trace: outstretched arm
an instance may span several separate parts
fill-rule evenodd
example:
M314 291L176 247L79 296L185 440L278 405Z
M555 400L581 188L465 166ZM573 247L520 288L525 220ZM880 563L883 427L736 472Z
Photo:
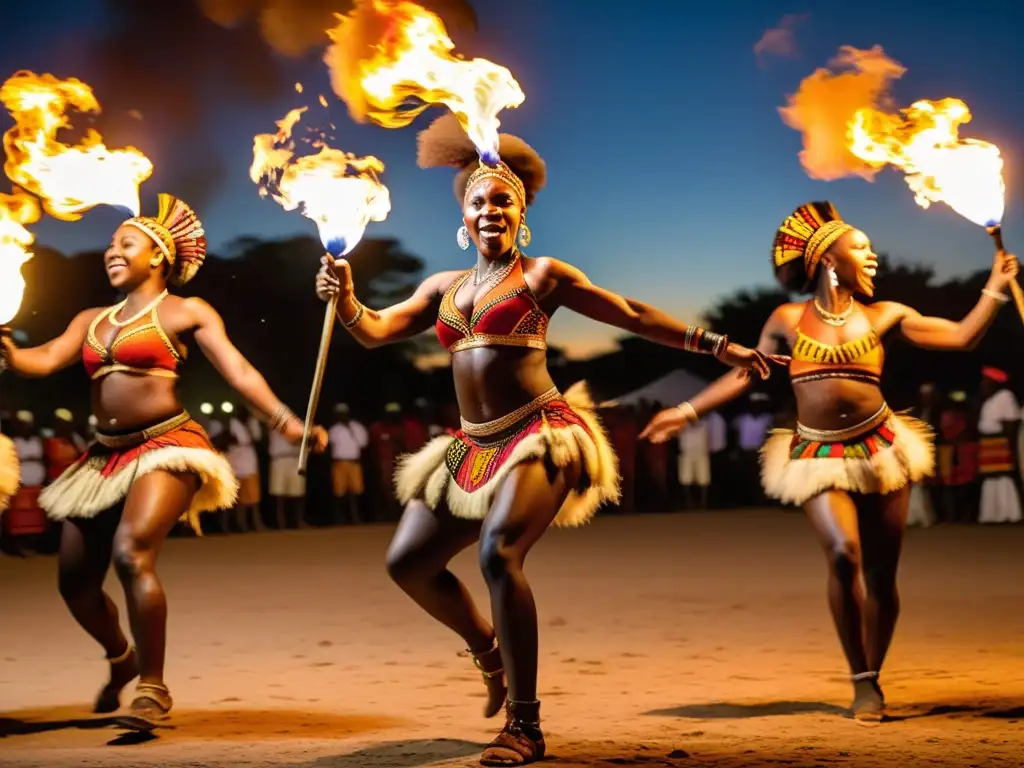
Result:
M733 369L713 382L689 401L657 413L640 435L641 440L646 438L655 443L663 442L709 413L745 394L751 388L752 380L748 373L740 369ZM757 350L766 357L774 357L777 352L777 337L785 332L785 321L782 314L784 309L778 308L770 317L761 332Z
M195 331L194 336L201 350L229 385L247 400L256 410L264 415L271 427L281 432L285 437L294 442L301 440L304 429L303 423L275 395L263 377L249 362L234 345L228 337L221 317L211 305L199 298L189 298L184 301ZM314 435L314 445L320 450L327 441L322 429Z
M539 259L538 270L545 279L541 294L557 303L587 317L627 331L660 344L690 351L712 353L724 363L738 368L756 370L763 379L770 374L768 358L759 352L729 342L727 338L678 321L659 309L633 299L628 299L593 284L582 271L568 264L552 259ZM775 358L775 362L782 362L781 358Z
M373 310L366 307L355 297L350 265L345 259L336 260L326 254L321 260L322 266L317 276L316 287L318 297L326 302L331 296L338 296L336 315L339 321L361 345L367 348L377 347L411 338L428 329L436 319L436 305L441 296L461 273L457 272L447 272L434 275L422 282L410 298L381 310Z
M7 333L0 333L0 354L14 373L29 378L39 378L48 376L80 360L82 348L90 325L101 309L95 308L79 312L60 336L40 346L23 349L18 348Z
M887 327L898 327L902 334L910 343L923 348L939 350L971 350L978 344L994 320L998 311L1009 299L1006 292L1010 282L1016 278L1018 267L1016 256L999 251L996 255L991 275L977 303L967 315L958 322L936 317L922 315L911 307L893 302L879 302Z

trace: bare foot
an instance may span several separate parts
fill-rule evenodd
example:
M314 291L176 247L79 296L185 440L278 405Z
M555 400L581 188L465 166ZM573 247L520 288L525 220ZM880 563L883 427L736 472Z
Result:
M111 713L117 711L120 707L120 692L133 680L137 677L139 673L137 656L134 647L123 660L111 661L109 665L110 675L108 682L100 692L95 702L93 712L98 713Z
M882 690L876 679L854 681L854 698L851 708L854 719L863 723L880 723L884 718L885 709L884 696Z
M484 708L484 714L486 718L494 717L503 709L507 695L507 690L499 647L495 645L491 648L482 652L470 652L476 666L483 676L488 693L488 698Z

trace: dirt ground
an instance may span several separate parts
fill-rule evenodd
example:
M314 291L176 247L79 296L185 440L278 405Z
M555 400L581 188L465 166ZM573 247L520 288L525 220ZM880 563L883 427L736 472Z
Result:
M870 728L845 718L850 689L825 603L824 562L800 514L771 511L600 519L583 530L551 532L527 563L541 614L541 696L550 760L560 766L937 766L1019 766L1024 756L1024 527L943 527L909 532L901 578L903 616L883 679L894 721ZM391 527L371 526L169 541L160 568L170 602L168 681L176 700L172 726L146 743L132 743L113 728L88 728L88 703L106 675L100 652L68 616L57 593L54 559L0 560L0 766L301 766L305 768L414 768L420 766L471 766L500 723L482 719L483 685L457 639L435 624L389 582L381 564ZM485 595L472 552L454 562L479 600ZM109 583L119 605L124 605L113 577Z

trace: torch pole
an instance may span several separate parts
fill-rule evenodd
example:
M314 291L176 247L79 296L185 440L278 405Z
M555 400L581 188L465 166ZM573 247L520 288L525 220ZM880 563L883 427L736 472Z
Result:
M339 295L335 294L329 298L326 308L319 350L309 399L305 418L303 435L300 449L298 470L300 475L305 475L309 452L309 441L321 390L329 350L333 332Z
M1010 282L1011 293L1019 314L1024 323L1024 293L1016 279ZM1005 251L1000 225L985 228L992 238L997 251Z

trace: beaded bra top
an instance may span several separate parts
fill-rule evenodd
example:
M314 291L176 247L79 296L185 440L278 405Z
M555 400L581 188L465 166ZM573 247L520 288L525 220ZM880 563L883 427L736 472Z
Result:
M832 378L856 379L878 384L880 380L884 361L884 348L877 332L873 327L865 335L837 344L824 343L810 335L810 331L828 328L817 316L809 301L796 330L796 339L793 345L790 372L791 381L796 382Z
M546 335L549 319L541 308L525 280L521 261L518 252L510 263L487 279L491 286L473 307L469 318L465 317L454 301L460 288L472 277L474 270L470 270L455 281L442 298L435 328L439 341L451 354L466 349L491 346L510 346L546 350Z
M141 324L127 323L129 327L117 333L108 351L98 340L96 330L101 321L115 314L121 304L100 312L90 325L82 351L82 361L88 375L94 380L115 372L124 372L130 374L174 378L178 376L177 369L182 360L160 323L156 305L142 319Z

